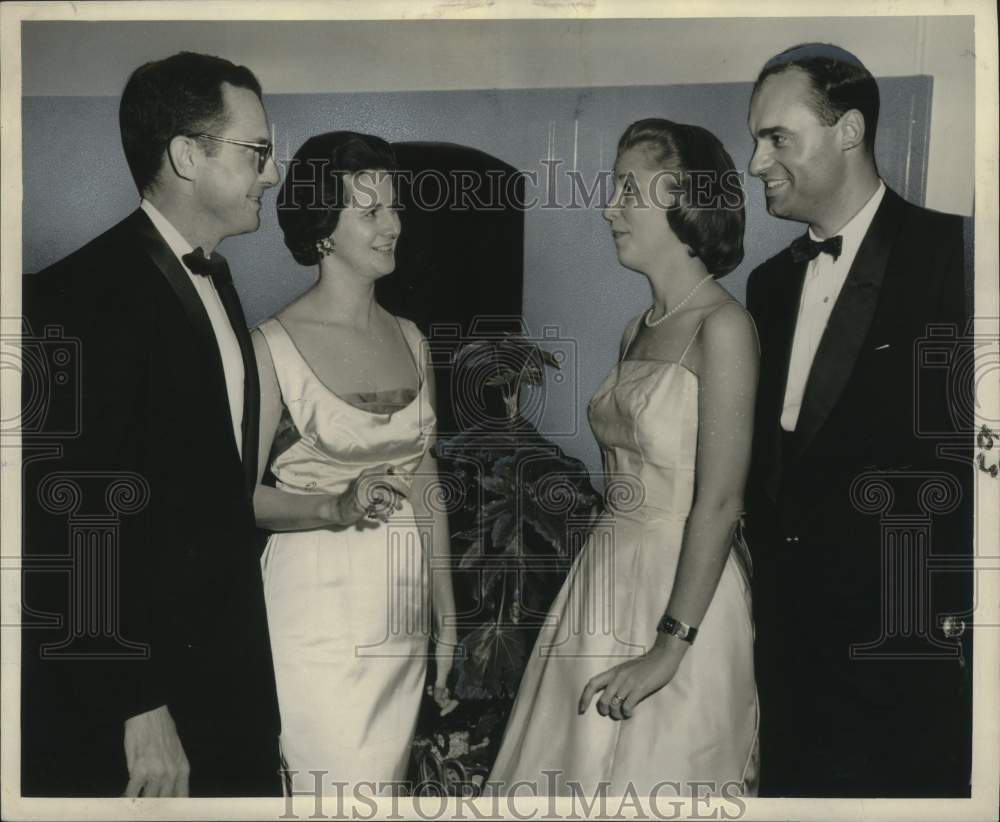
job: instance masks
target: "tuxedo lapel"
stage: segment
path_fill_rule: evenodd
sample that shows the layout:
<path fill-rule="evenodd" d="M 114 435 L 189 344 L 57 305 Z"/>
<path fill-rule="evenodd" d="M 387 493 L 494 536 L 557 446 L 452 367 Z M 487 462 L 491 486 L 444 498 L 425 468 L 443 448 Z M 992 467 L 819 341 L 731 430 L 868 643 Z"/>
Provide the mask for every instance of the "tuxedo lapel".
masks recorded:
<path fill-rule="evenodd" d="M 124 222 L 127 227 L 138 240 L 175 293 L 199 341 L 198 345 L 207 360 L 214 397 L 210 398 L 210 407 L 223 409 L 232 426 L 225 374 L 218 343 L 205 307 L 187 272 L 143 211 L 139 209 Z M 244 416 L 244 444 L 245 448 L 247 420 Z M 243 336 L 246 337 L 246 325 L 242 324 Z M 234 326 L 239 340 L 241 332 Z M 242 351 L 244 343 L 241 339 L 240 346 Z M 258 377 L 254 368 L 253 378 Z M 256 454 L 256 440 L 253 449 Z"/>
<path fill-rule="evenodd" d="M 244 314 L 227 265 L 226 275 L 212 278 L 238 342 L 244 367 L 244 380 L 242 428 L 242 450 L 245 480 L 247 493 L 251 498 L 256 487 L 259 416 L 259 378 L 256 366 L 256 362 Z"/>
<path fill-rule="evenodd" d="M 762 407 L 764 419 L 780 420 L 787 381 L 793 336 L 807 264 L 794 262 L 788 254 L 784 274 L 774 286 L 767 307 L 770 316 L 769 341 L 761 376 Z M 773 430 L 765 484 L 770 497 L 775 500 L 780 485 L 783 460 L 780 427 Z"/>
<path fill-rule="evenodd" d="M 803 453 L 828 417 L 852 374 L 874 316 L 888 260 L 902 211 L 900 197 L 888 189 L 862 242 L 820 341 L 806 384 L 796 432 L 796 456 Z"/>

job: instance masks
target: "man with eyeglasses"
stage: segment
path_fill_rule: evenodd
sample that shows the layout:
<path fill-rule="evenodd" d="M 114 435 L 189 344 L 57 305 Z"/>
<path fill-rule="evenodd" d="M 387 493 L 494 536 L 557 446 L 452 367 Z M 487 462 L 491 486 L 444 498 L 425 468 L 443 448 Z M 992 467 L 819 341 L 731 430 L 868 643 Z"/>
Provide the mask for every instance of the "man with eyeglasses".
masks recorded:
<path fill-rule="evenodd" d="M 66 517 L 56 517 L 42 490 L 52 471 L 85 494 L 94 482 L 118 482 L 131 503 L 119 505 L 117 532 L 109 550 L 104 590 L 88 577 L 53 582 L 52 575 L 25 573 L 24 606 L 34 612 L 59 615 L 52 627 L 24 630 L 22 721 L 22 794 L 49 796 L 220 796 L 280 794 L 277 706 L 259 565 L 261 541 L 254 524 L 252 501 L 257 462 L 258 380 L 250 340 L 228 267 L 215 248 L 224 238 L 258 229 L 262 194 L 279 180 L 258 81 L 249 69 L 216 57 L 185 52 L 141 66 L 130 76 L 119 105 L 124 154 L 142 199 L 137 210 L 97 239 L 43 272 L 25 277 L 24 310 L 32 328 L 58 327 L 67 338 L 80 341 L 79 436 L 61 439 L 62 456 L 26 478 L 25 555 L 66 553 Z M 101 609 L 112 617 L 74 659 L 52 652 L 78 625 L 81 606 Z"/>

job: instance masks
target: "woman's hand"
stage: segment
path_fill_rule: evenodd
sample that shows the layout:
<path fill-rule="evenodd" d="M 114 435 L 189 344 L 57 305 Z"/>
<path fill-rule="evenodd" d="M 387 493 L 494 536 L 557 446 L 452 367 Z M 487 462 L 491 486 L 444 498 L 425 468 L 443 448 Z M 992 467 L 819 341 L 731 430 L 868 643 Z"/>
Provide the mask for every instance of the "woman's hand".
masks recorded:
<path fill-rule="evenodd" d="M 586 713 L 595 694 L 600 691 L 604 692 L 597 702 L 597 710 L 603 716 L 610 716 L 613 720 L 629 719 L 634 713 L 637 705 L 649 696 L 662 688 L 672 680 L 688 647 L 688 643 L 668 635 L 658 634 L 656 642 L 650 650 L 641 657 L 629 660 L 593 677 L 584 688 L 578 704 L 578 713 Z"/>
<path fill-rule="evenodd" d="M 432 696 L 440 711 L 440 716 L 445 716 L 457 707 L 459 703 L 451 694 L 447 686 L 447 680 L 453 664 L 454 654 L 457 643 L 457 628 L 453 626 L 439 626 L 435 640 L 435 684 L 428 687 L 428 695 Z"/>
<path fill-rule="evenodd" d="M 389 464 L 381 464 L 364 470 L 352 481 L 340 496 L 332 496 L 321 505 L 320 516 L 335 524 L 345 526 L 353 524 L 364 518 L 379 522 L 387 522 L 392 514 L 400 509 L 409 491 L 410 483 Z"/>

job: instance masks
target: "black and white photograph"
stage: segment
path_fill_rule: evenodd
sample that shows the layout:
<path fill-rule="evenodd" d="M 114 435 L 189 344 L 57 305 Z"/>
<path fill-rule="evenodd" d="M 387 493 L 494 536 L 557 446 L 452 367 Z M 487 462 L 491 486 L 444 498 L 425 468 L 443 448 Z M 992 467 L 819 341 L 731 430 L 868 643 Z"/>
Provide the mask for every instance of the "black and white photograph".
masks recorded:
<path fill-rule="evenodd" d="M 2 13 L 2 359 L 2 736 L 0 786 L 4 819 L 583 819 L 995 819 L 1000 805 L 1000 352 L 997 7 L 982 0 L 739 4 L 729 2 L 214 2 L 9 2 Z"/>

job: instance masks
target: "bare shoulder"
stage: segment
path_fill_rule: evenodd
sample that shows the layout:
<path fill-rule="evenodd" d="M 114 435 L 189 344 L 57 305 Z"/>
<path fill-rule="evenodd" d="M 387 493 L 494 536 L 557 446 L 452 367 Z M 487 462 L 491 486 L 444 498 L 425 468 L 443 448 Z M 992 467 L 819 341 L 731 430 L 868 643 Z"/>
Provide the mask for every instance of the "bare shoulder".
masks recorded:
<path fill-rule="evenodd" d="M 425 340 L 425 336 L 414 322 L 406 317 L 390 314 L 398 323 L 400 327 L 408 338 L 419 341 Z"/>
<path fill-rule="evenodd" d="M 272 318 L 287 328 L 302 324 L 307 324 L 323 314 L 323 307 L 317 304 L 318 297 L 315 285 L 313 285 L 286 304 L 275 313 Z"/>
<path fill-rule="evenodd" d="M 706 309 L 703 320 L 703 332 L 706 336 L 711 335 L 717 335 L 723 338 L 748 332 L 754 334 L 754 322 L 747 308 L 734 299 L 727 299 Z"/>
<path fill-rule="evenodd" d="M 755 324 L 748 310 L 736 300 L 729 299 L 709 309 L 703 320 L 702 329 L 703 344 L 706 355 L 711 356 L 717 353 L 721 355 L 739 354 L 745 358 L 751 351 L 755 355 L 759 349 Z"/>

